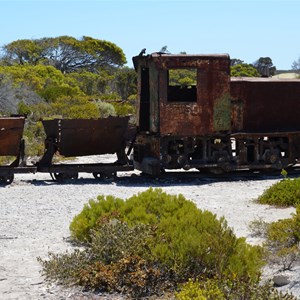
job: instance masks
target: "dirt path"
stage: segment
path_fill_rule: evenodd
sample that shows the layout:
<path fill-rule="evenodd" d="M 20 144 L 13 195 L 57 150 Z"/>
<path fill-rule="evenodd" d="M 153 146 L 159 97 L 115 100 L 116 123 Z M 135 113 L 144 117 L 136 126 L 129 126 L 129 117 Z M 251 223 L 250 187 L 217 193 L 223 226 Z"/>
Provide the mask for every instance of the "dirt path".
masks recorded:
<path fill-rule="evenodd" d="M 10 186 L 0 187 L 0 299 L 75 299 L 77 294 L 70 290 L 66 290 L 56 286 L 47 287 L 39 273 L 41 269 L 36 257 L 47 258 L 48 252 L 62 252 L 70 247 L 65 240 L 69 235 L 69 225 L 73 217 L 80 212 L 84 205 L 90 198 L 95 198 L 100 194 L 108 195 L 110 194 L 124 199 L 132 195 L 145 190 L 150 186 L 163 188 L 166 192 L 174 194 L 182 193 L 187 199 L 195 201 L 199 208 L 210 210 L 218 216 L 224 216 L 237 235 L 247 237 L 249 242 L 254 243 L 258 241 L 250 237 L 248 227 L 249 222 L 262 217 L 267 222 L 289 217 L 293 209 L 278 209 L 256 204 L 252 201 L 272 184 L 276 181 L 276 179 L 256 180 L 213 181 L 200 179 L 180 180 L 142 180 L 138 177 L 131 178 L 128 174 L 124 173 L 122 177 L 116 181 L 98 182 L 88 174 L 80 174 L 80 179 L 74 183 L 58 184 L 52 181 L 48 174 L 17 174 L 15 180 Z M 294 289 L 290 286 L 285 288 Z"/>

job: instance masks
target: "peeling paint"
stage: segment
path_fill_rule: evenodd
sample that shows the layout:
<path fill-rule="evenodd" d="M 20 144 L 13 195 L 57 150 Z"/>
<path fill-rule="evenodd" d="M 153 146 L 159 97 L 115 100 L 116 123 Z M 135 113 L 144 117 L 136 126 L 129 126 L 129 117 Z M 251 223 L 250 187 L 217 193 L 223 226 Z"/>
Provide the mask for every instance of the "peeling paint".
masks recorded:
<path fill-rule="evenodd" d="M 231 129 L 231 103 L 229 94 L 225 94 L 222 98 L 217 99 L 215 102 L 213 114 L 213 122 L 214 130 L 217 131 L 227 131 Z"/>

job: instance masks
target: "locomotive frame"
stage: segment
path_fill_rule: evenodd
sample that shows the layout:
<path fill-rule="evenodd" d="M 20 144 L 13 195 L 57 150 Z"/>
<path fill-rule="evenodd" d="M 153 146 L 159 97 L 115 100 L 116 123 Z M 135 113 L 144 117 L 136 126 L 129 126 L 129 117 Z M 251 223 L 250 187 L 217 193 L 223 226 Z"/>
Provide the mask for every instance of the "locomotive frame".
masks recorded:
<path fill-rule="evenodd" d="M 246 169 L 256 170 L 269 169 L 279 170 L 295 164 L 298 160 L 300 155 L 300 80 L 282 80 L 270 78 L 230 78 L 230 55 L 174 55 L 158 53 L 145 56 L 137 56 L 133 58 L 135 68 L 138 74 L 138 113 L 137 136 L 134 148 L 133 160 L 135 168 L 143 172 L 156 176 L 166 169 L 208 169 L 215 173 Z M 196 82 L 192 85 L 172 85 L 170 74 L 172 70 L 195 70 L 196 76 Z"/>

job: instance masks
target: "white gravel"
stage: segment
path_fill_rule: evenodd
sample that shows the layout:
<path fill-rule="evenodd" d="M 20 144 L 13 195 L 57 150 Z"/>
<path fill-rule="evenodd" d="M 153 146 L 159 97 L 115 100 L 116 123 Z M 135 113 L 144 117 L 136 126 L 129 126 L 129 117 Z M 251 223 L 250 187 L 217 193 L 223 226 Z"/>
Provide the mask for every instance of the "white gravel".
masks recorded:
<path fill-rule="evenodd" d="M 248 227 L 249 223 L 260 218 L 268 222 L 289 217 L 294 210 L 293 208 L 280 209 L 264 205 L 256 204 L 253 200 L 259 196 L 264 190 L 280 179 L 238 180 L 229 181 L 196 179 L 174 180 L 161 180 L 141 179 L 126 173 L 119 174 L 119 180 L 103 182 L 97 181 L 89 174 L 80 173 L 80 179 L 73 183 L 60 184 L 53 182 L 49 174 L 40 174 L 16 174 L 14 182 L 10 186 L 0 187 L 0 299 L 83 299 L 75 291 L 56 286 L 47 286 L 40 274 L 41 267 L 37 261 L 37 257 L 47 258 L 48 252 L 62 253 L 71 246 L 64 240 L 69 237 L 69 225 L 74 216 L 80 212 L 89 199 L 94 198 L 101 194 L 112 195 L 125 199 L 150 187 L 160 187 L 167 192 L 173 194 L 182 194 L 188 199 L 195 201 L 199 208 L 208 210 L 214 213 L 219 217 L 224 216 L 228 222 L 229 226 L 233 228 L 236 235 L 246 237 L 248 242 L 254 244 L 260 241 L 251 237 Z M 283 288 L 300 296 L 299 287 L 300 270 L 296 269 L 288 274 L 293 281 Z M 103 156 L 104 160 L 110 156 Z"/>

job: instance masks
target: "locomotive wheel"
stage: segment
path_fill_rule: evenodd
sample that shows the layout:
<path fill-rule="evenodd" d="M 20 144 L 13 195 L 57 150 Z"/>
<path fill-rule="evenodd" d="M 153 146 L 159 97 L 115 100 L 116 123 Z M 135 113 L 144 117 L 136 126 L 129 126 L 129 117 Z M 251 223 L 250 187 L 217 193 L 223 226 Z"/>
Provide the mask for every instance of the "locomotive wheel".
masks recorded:
<path fill-rule="evenodd" d="M 14 179 L 14 175 L 12 174 L 13 175 L 4 176 L 0 177 L 0 183 L 2 184 L 7 185 L 12 183 Z"/>

